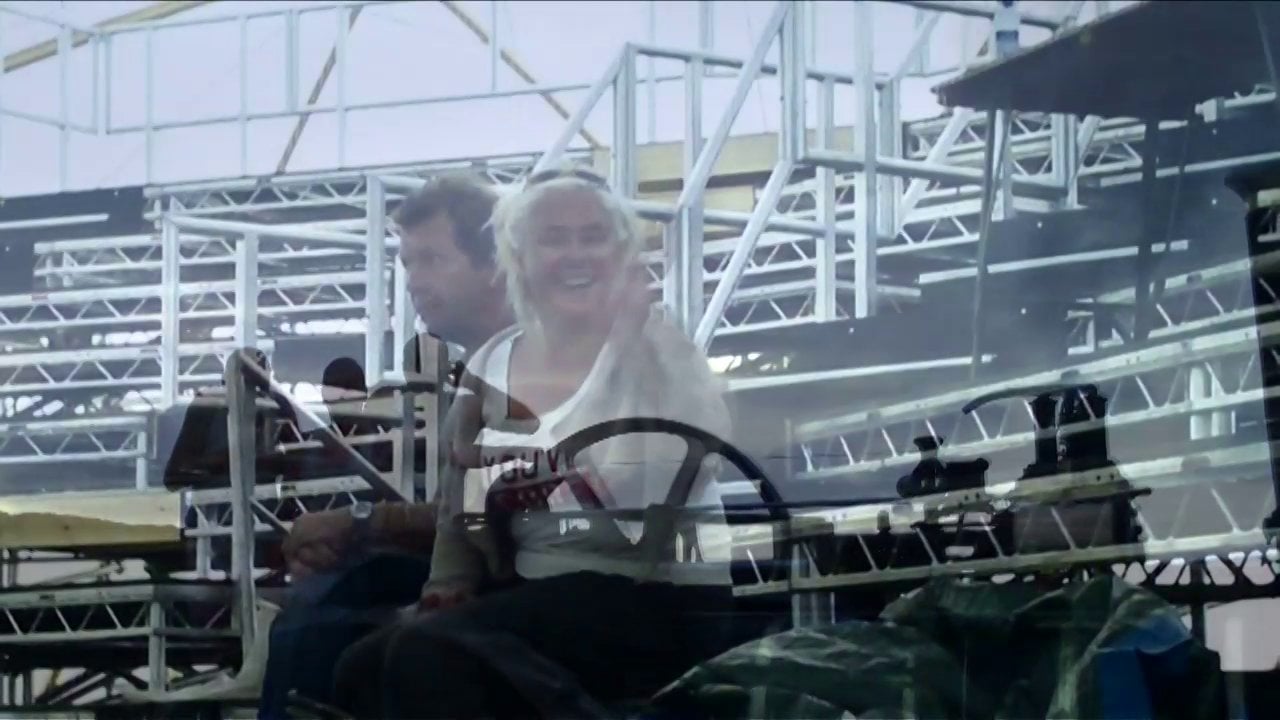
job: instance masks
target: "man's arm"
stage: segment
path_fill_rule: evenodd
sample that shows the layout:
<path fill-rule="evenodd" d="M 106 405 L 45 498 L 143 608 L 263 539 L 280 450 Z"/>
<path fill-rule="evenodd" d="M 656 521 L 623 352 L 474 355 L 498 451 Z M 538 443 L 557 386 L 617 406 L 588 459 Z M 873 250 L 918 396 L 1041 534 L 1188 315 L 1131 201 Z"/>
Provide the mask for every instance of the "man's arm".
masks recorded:
<path fill-rule="evenodd" d="M 296 520 L 282 548 L 290 573 L 296 575 L 327 571 L 336 568 L 351 550 L 354 528 L 354 519 L 347 507 L 302 515 Z M 371 546 L 424 555 L 431 553 L 434 545 L 436 509 L 435 504 L 412 504 L 396 502 L 380 504 L 374 507 L 369 522 L 369 534 L 368 541 Z"/>

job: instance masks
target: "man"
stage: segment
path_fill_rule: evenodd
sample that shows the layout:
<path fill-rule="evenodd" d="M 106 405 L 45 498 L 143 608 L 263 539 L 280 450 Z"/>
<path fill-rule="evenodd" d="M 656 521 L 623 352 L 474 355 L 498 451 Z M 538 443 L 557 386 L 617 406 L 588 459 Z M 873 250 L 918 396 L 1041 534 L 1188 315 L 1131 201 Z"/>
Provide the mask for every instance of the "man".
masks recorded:
<path fill-rule="evenodd" d="M 260 716 L 269 720 L 283 716 L 290 689 L 316 702 L 329 702 L 331 669 L 340 651 L 377 625 L 378 619 L 369 607 L 411 604 L 421 589 L 435 536 L 435 504 L 388 503 L 368 508 L 365 504 L 298 517 L 282 549 L 297 592 L 308 599 L 287 609 L 272 627 L 271 664 L 264 685 Z M 459 177 L 440 177 L 403 201 L 392 218 L 401 240 L 400 256 L 408 275 L 408 289 L 416 310 L 434 336 L 471 350 L 514 322 L 502 281 L 496 276 L 494 235 L 488 223 L 498 196 L 488 187 Z"/>
<path fill-rule="evenodd" d="M 393 217 L 401 239 L 400 255 L 408 274 L 408 288 L 415 308 L 434 336 L 471 350 L 514 322 L 502 282 L 496 276 L 493 233 L 488 224 L 497 196 L 491 189 L 462 178 L 442 177 L 434 180 L 403 202 Z M 345 555 L 353 524 L 351 512 L 342 509 L 304 516 L 296 522 L 284 548 L 291 574 L 302 575 L 333 569 Z M 431 504 L 418 506 L 384 505 L 373 508 L 369 523 L 368 541 L 374 544 L 392 544 L 400 548 L 407 541 L 415 552 L 422 547 L 423 535 L 431 536 L 434 529 L 434 508 Z"/>

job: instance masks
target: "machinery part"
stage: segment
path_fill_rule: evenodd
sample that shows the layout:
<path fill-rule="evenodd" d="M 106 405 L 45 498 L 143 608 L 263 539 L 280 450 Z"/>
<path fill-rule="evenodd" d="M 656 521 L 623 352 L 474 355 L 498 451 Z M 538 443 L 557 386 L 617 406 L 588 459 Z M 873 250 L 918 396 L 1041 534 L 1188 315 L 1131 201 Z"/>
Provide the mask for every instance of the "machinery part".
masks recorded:
<path fill-rule="evenodd" d="M 908 498 L 957 490 L 985 487 L 985 474 L 990 462 L 981 458 L 975 460 L 944 462 L 938 459 L 938 452 L 945 438 L 930 436 L 917 437 L 913 441 L 921 455 L 921 460 L 910 474 L 900 477 L 897 483 L 897 491 L 901 497 Z"/>

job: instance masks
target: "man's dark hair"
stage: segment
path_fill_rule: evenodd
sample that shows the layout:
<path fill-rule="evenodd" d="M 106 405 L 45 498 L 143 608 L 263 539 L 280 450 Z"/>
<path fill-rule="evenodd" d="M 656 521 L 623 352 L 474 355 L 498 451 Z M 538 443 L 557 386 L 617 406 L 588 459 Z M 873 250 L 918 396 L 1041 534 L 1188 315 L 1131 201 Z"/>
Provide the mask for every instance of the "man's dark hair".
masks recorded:
<path fill-rule="evenodd" d="M 459 249 L 476 265 L 493 266 L 495 249 L 494 233 L 489 223 L 498 195 L 488 186 L 466 177 L 454 176 L 441 176 L 431 180 L 421 189 L 404 199 L 393 215 L 394 222 L 404 232 L 408 232 L 443 213 L 449 217 L 453 225 Z"/>

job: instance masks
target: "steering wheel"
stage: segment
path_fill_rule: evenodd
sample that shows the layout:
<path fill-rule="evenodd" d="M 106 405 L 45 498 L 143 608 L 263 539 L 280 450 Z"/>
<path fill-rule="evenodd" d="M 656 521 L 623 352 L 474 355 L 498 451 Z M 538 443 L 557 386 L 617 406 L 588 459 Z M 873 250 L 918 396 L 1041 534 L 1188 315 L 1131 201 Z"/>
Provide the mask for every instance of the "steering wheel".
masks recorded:
<path fill-rule="evenodd" d="M 757 488 L 771 522 L 784 524 L 790 520 L 790 514 L 774 484 L 759 466 L 742 450 L 728 441 L 704 430 L 676 420 L 652 417 L 630 417 L 600 422 L 582 429 L 561 441 L 550 451 L 572 463 L 577 456 L 590 447 L 603 441 L 631 434 L 657 434 L 675 436 L 685 441 L 686 449 L 664 504 L 668 510 L 685 507 L 706 456 L 716 455 L 725 459 Z M 773 579 L 777 580 L 779 572 L 786 572 L 790 558 L 789 532 L 774 533 L 774 564 Z M 501 525 L 499 543 L 509 542 L 509 514 L 493 508 L 487 498 L 486 503 L 487 522 Z M 618 518 L 641 513 L 623 510 L 610 513 Z M 645 527 L 646 541 L 650 528 Z"/>

